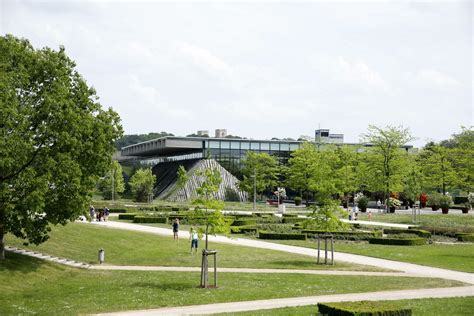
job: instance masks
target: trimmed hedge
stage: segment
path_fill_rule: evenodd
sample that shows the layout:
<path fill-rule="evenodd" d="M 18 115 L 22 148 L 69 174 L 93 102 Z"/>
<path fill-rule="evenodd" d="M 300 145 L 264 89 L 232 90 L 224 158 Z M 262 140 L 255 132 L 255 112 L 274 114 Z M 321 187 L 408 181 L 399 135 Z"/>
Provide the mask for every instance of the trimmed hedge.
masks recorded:
<path fill-rule="evenodd" d="M 128 209 L 122 208 L 110 208 L 109 211 L 111 213 L 127 213 L 128 211 Z"/>
<path fill-rule="evenodd" d="M 441 235 L 456 238 L 457 234 L 464 233 L 474 233 L 474 228 L 470 227 L 439 227 L 427 226 L 423 226 L 419 228 L 421 228 L 424 230 L 430 231 L 432 235 Z"/>
<path fill-rule="evenodd" d="M 427 238 L 431 238 L 431 234 L 429 231 L 416 229 L 384 229 L 384 234 L 414 234 L 420 237 Z"/>
<path fill-rule="evenodd" d="M 124 214 L 119 214 L 118 219 L 121 220 L 119 219 L 126 220 L 133 220 L 135 216 L 138 216 L 138 214 L 126 213 L 122 213 Z"/>
<path fill-rule="evenodd" d="M 245 226 L 232 226 L 230 227 L 231 233 L 257 233 L 258 229 L 257 226 L 253 225 L 249 225 Z"/>
<path fill-rule="evenodd" d="M 283 217 L 282 222 L 283 223 L 288 224 L 301 223 L 307 220 L 307 218 L 290 217 Z"/>
<path fill-rule="evenodd" d="M 425 245 L 428 241 L 424 238 L 370 238 L 369 240 L 369 244 L 373 244 L 392 245 L 412 246 L 419 245 Z"/>
<path fill-rule="evenodd" d="M 324 315 L 333 316 L 412 316 L 412 309 L 401 309 L 389 303 L 380 302 L 372 301 L 361 301 L 359 302 L 349 302 L 327 303 L 317 303 L 318 309 L 320 314 Z"/>
<path fill-rule="evenodd" d="M 456 235 L 458 241 L 463 242 L 474 242 L 474 234 L 462 233 Z"/>
<path fill-rule="evenodd" d="M 135 216 L 133 220 L 134 223 L 167 223 L 167 218 L 165 217 L 151 217 L 139 216 Z"/>
<path fill-rule="evenodd" d="M 282 214 L 283 218 L 296 218 L 299 216 L 296 214 L 283 214 L 283 216 Z"/>
<path fill-rule="evenodd" d="M 360 231 L 330 231 L 332 232 L 313 230 L 303 230 L 300 232 L 307 234 L 309 238 L 309 236 L 314 237 L 319 235 L 330 234 L 334 236 L 334 239 L 343 240 L 366 240 L 377 237 L 382 237 L 382 231 L 372 231 L 368 232 Z"/>
<path fill-rule="evenodd" d="M 256 220 L 254 219 L 238 219 L 233 221 L 232 226 L 241 226 L 256 225 Z"/>
<path fill-rule="evenodd" d="M 306 236 L 305 234 L 287 233 L 274 233 L 270 232 L 260 231 L 259 234 L 259 238 L 262 239 L 284 240 L 306 240 Z"/>

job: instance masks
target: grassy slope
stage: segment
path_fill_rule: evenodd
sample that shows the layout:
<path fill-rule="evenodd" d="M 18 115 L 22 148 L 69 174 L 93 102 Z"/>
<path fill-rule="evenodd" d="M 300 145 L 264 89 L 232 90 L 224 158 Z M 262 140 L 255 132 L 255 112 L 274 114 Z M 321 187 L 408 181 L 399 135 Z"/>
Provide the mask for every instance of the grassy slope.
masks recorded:
<path fill-rule="evenodd" d="M 7 245 L 20 247 L 47 254 L 73 259 L 84 262 L 97 263 L 97 250 L 104 247 L 106 254 L 106 263 L 121 265 L 192 266 L 199 267 L 201 259 L 199 255 L 190 256 L 190 245 L 188 240 L 175 241 L 170 237 L 108 228 L 77 223 L 71 223 L 65 226 L 54 227 L 50 235 L 50 240 L 38 246 L 32 245 L 26 247 L 22 245 L 22 241 L 7 235 Z M 218 250 L 218 267 L 273 268 L 300 269 L 326 269 L 374 271 L 378 268 L 342 263 L 337 263 L 335 267 L 316 265 L 314 259 L 308 256 L 288 254 L 284 252 L 216 243 L 210 243 L 210 248 Z M 200 241 L 200 248 L 204 243 Z"/>
<path fill-rule="evenodd" d="M 419 246 L 393 246 L 369 244 L 366 242 L 353 242 L 335 241 L 335 251 L 344 252 L 400 261 L 412 263 L 467 272 L 474 272 L 474 244 L 470 243 L 462 244 L 435 244 Z M 312 241 L 282 241 L 276 241 L 277 243 L 314 248 L 316 244 Z"/>
<path fill-rule="evenodd" d="M 36 313 L 42 315 L 62 315 L 151 308 L 247 300 L 357 292 L 365 292 L 381 290 L 460 286 L 459 282 L 435 279 L 376 277 L 293 275 L 220 273 L 219 278 L 219 288 L 210 290 L 196 288 L 200 273 L 124 271 L 93 271 L 70 268 L 15 254 L 7 253 L 7 260 L 0 263 L 0 315 Z"/>
<path fill-rule="evenodd" d="M 469 297 L 457 298 L 416 299 L 412 300 L 387 301 L 390 305 L 394 305 L 400 308 L 411 308 L 414 316 L 428 316 L 451 315 L 463 316 L 472 315 L 472 311 L 474 310 L 474 296 Z M 315 304 L 311 306 L 299 307 L 284 308 L 265 310 L 227 314 L 219 314 L 220 316 L 229 315 L 237 315 L 241 316 L 252 315 L 259 315 L 263 316 L 270 315 L 274 316 L 293 315 L 318 315 L 318 308 Z"/>

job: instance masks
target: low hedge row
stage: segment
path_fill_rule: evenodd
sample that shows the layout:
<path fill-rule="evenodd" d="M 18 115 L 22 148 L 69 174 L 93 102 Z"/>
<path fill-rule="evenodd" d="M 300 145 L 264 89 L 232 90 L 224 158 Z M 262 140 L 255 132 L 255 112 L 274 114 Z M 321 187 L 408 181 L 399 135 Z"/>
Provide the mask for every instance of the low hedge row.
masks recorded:
<path fill-rule="evenodd" d="M 110 208 L 109 211 L 111 213 L 126 213 L 130 210 L 123 208 Z"/>
<path fill-rule="evenodd" d="M 127 220 L 133 220 L 135 216 L 139 215 L 138 214 L 128 213 L 121 213 L 120 215 L 119 213 L 118 219 Z"/>
<path fill-rule="evenodd" d="M 299 216 L 296 214 L 283 214 L 282 216 L 285 218 L 296 218 Z"/>
<path fill-rule="evenodd" d="M 276 233 L 261 231 L 259 231 L 259 238 L 262 239 L 284 240 L 306 240 L 306 236 L 305 234 L 287 233 Z"/>
<path fill-rule="evenodd" d="M 318 309 L 320 314 L 324 315 L 333 316 L 366 316 L 412 316 L 412 309 L 401 309 L 389 303 L 380 302 L 372 301 L 361 301 L 359 302 L 349 302 L 327 303 L 317 303 Z"/>
<path fill-rule="evenodd" d="M 238 219 L 233 221 L 232 226 L 243 226 L 254 225 L 256 224 L 256 220 L 254 219 Z"/>
<path fill-rule="evenodd" d="M 417 237 L 418 238 L 370 238 L 369 240 L 369 244 L 373 244 L 392 245 L 412 246 L 419 245 L 424 245 L 428 242 L 425 238 L 421 238 Z"/>
<path fill-rule="evenodd" d="M 246 226 L 232 226 L 230 227 L 231 233 L 257 233 L 258 228 L 254 225 L 248 225 Z"/>
<path fill-rule="evenodd" d="M 166 224 L 168 222 L 168 218 L 166 217 L 153 217 L 139 216 L 135 216 L 133 220 L 134 223 L 164 223 Z"/>
<path fill-rule="evenodd" d="M 456 238 L 456 235 L 460 233 L 474 233 L 474 228 L 470 227 L 441 227 L 425 226 L 421 226 L 420 228 L 427 231 L 431 232 L 432 235 L 441 235 Z"/>
<path fill-rule="evenodd" d="M 474 242 L 474 234 L 465 233 L 461 233 L 456 235 L 457 240 L 461 242 Z"/>
<path fill-rule="evenodd" d="M 431 234 L 429 231 L 416 229 L 384 229 L 384 234 L 414 234 L 420 237 L 427 238 L 431 238 Z"/>
<path fill-rule="evenodd" d="M 306 218 L 290 217 L 283 217 L 282 222 L 283 223 L 287 224 L 291 223 L 292 224 L 297 223 L 301 223 L 307 220 Z"/>
<path fill-rule="evenodd" d="M 307 234 L 307 236 L 315 237 L 319 235 L 330 234 L 334 236 L 334 239 L 343 240 L 368 240 L 371 238 L 382 237 L 382 231 L 373 231 L 369 232 L 359 231 L 330 231 L 332 232 L 313 230 L 303 230 L 300 232 Z"/>

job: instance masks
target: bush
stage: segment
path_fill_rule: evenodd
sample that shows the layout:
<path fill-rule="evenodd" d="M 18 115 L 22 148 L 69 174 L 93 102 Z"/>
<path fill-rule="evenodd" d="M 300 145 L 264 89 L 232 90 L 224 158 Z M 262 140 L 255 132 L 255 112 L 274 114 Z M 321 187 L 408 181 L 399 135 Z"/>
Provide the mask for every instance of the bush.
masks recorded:
<path fill-rule="evenodd" d="M 260 224 L 256 226 L 262 231 L 276 233 L 288 233 L 292 234 L 295 233 L 293 229 L 293 225 L 291 224 Z M 301 232 L 296 232 L 299 233 Z"/>
<path fill-rule="evenodd" d="M 282 240 L 306 240 L 306 236 L 305 234 L 289 233 L 274 233 L 270 232 L 260 231 L 259 234 L 259 238 L 261 239 Z"/>
<path fill-rule="evenodd" d="M 447 195 L 442 195 L 439 200 L 439 206 L 442 208 L 449 208 L 453 202 L 451 196 Z"/>
<path fill-rule="evenodd" d="M 297 196 L 297 197 L 294 198 L 295 205 L 297 206 L 301 205 L 302 199 L 302 198 Z"/>
<path fill-rule="evenodd" d="M 296 218 L 299 216 L 296 214 L 283 214 L 282 217 L 287 218 Z"/>
<path fill-rule="evenodd" d="M 457 240 L 461 242 L 474 242 L 474 234 L 462 233 L 458 234 L 456 234 Z"/>
<path fill-rule="evenodd" d="M 118 219 L 121 220 L 119 219 L 126 220 L 133 220 L 135 216 L 139 215 L 138 214 L 126 213 L 124 214 L 119 214 Z"/>
<path fill-rule="evenodd" d="M 367 240 L 371 238 L 378 237 L 382 237 L 382 232 L 380 231 L 365 232 L 361 231 L 334 231 L 326 232 L 328 231 L 308 230 L 303 230 L 300 232 L 307 234 L 308 237 L 317 237 L 318 235 L 322 235 L 329 234 L 333 235 L 334 239 L 343 240 Z"/>
<path fill-rule="evenodd" d="M 109 211 L 111 213 L 127 213 L 128 209 L 122 208 L 110 208 Z"/>
<path fill-rule="evenodd" d="M 383 230 L 385 234 L 414 234 L 420 237 L 425 238 L 431 238 L 431 234 L 430 232 L 425 230 L 411 229 L 385 229 Z"/>
<path fill-rule="evenodd" d="M 363 196 L 359 198 L 357 202 L 358 207 L 362 210 L 363 210 L 367 209 L 369 200 L 367 197 Z"/>
<path fill-rule="evenodd" d="M 234 202 L 240 202 L 240 197 L 237 191 L 234 189 L 230 187 L 226 187 L 225 190 L 225 201 Z"/>
<path fill-rule="evenodd" d="M 456 238 L 457 234 L 462 233 L 474 233 L 474 228 L 472 227 L 441 227 L 425 226 L 421 226 L 420 228 L 427 231 L 431 232 L 432 235 L 440 235 L 445 236 L 452 237 Z"/>
<path fill-rule="evenodd" d="M 241 226 L 256 225 L 256 219 L 238 219 L 233 221 L 232 226 Z"/>
<path fill-rule="evenodd" d="M 469 202 L 467 196 L 458 196 L 454 197 L 454 204 L 464 204 Z"/>
<path fill-rule="evenodd" d="M 139 216 L 135 216 L 133 220 L 134 223 L 165 223 L 166 225 L 168 218 L 166 217 L 153 217 Z"/>
<path fill-rule="evenodd" d="M 231 233 L 257 233 L 258 229 L 257 230 L 257 226 L 253 225 L 248 225 L 246 226 L 232 226 L 230 227 Z"/>
<path fill-rule="evenodd" d="M 442 195 L 439 193 L 433 193 L 428 196 L 427 205 L 430 206 L 440 206 L 440 199 Z"/>
<path fill-rule="evenodd" d="M 301 223 L 309 219 L 305 218 L 289 217 L 283 217 L 282 222 L 282 223 L 289 224 Z"/>
<path fill-rule="evenodd" d="M 428 241 L 424 238 L 370 238 L 369 240 L 369 244 L 373 244 L 392 245 L 399 245 L 408 246 L 421 245 L 425 245 Z"/>
<path fill-rule="evenodd" d="M 401 309 L 389 303 L 382 302 L 364 301 L 358 302 L 349 302 L 327 303 L 317 303 L 318 307 L 319 313 L 323 315 L 334 316 L 381 316 L 411 316 L 412 314 L 411 309 Z"/>

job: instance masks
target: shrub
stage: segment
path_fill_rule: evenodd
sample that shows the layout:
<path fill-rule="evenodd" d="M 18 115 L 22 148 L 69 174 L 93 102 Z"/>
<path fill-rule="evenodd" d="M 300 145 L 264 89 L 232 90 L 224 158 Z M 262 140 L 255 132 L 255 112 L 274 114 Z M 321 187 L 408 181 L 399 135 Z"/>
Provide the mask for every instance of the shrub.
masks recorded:
<path fill-rule="evenodd" d="M 400 200 L 391 197 L 390 199 L 389 197 L 388 206 L 391 207 L 400 208 L 402 204 Z"/>
<path fill-rule="evenodd" d="M 302 198 L 297 196 L 297 197 L 294 198 L 295 205 L 297 205 L 297 206 L 301 205 L 302 199 Z"/>
<path fill-rule="evenodd" d="M 311 230 L 303 230 L 300 232 L 307 234 L 308 237 L 317 237 L 318 235 L 322 235 L 329 234 L 333 235 L 334 239 L 343 240 L 367 240 L 371 238 L 378 237 L 382 237 L 382 231 L 373 231 L 369 232 L 359 231 L 328 231 L 330 232 L 325 231 Z"/>
<path fill-rule="evenodd" d="M 439 193 L 433 193 L 428 196 L 427 205 L 432 206 L 440 206 L 440 199 L 442 195 Z"/>
<path fill-rule="evenodd" d="M 456 237 L 457 234 L 462 233 L 474 233 L 474 228 L 472 227 L 441 227 L 425 226 L 421 226 L 420 228 L 428 231 L 432 233 L 430 234 L 437 235 L 441 235 L 451 237 Z"/>
<path fill-rule="evenodd" d="M 425 245 L 427 241 L 425 238 L 370 238 L 369 240 L 369 244 L 373 244 L 392 245 L 399 245 L 408 246 L 421 245 Z"/>
<path fill-rule="evenodd" d="M 135 216 L 139 215 L 138 214 L 126 213 L 122 214 L 119 214 L 118 219 L 121 220 L 119 219 L 126 220 L 133 220 Z"/>
<path fill-rule="evenodd" d="M 127 213 L 128 209 L 122 208 L 110 208 L 109 211 L 111 213 Z"/>
<path fill-rule="evenodd" d="M 259 238 L 261 239 L 282 240 L 306 240 L 306 236 L 305 234 L 293 233 L 276 233 L 261 231 L 259 231 Z"/>
<path fill-rule="evenodd" d="M 458 233 L 460 234 L 456 234 L 457 240 L 461 242 L 474 242 L 474 234 L 462 233 Z"/>
<path fill-rule="evenodd" d="M 454 197 L 454 204 L 463 204 L 467 202 L 469 202 L 468 197 L 466 196 L 458 196 Z"/>
<path fill-rule="evenodd" d="M 134 223 L 167 223 L 167 217 L 153 217 L 139 216 L 135 216 L 133 220 Z"/>
<path fill-rule="evenodd" d="M 442 208 L 449 208 L 453 202 L 451 196 L 449 195 L 442 195 L 439 200 L 439 206 Z"/>
<path fill-rule="evenodd" d="M 411 309 L 401 309 L 389 303 L 382 302 L 364 301 L 358 302 L 349 302 L 327 303 L 317 303 L 318 307 L 319 313 L 323 315 L 334 316 L 357 316 L 355 315 L 364 316 L 411 316 L 412 314 Z"/>
<path fill-rule="evenodd" d="M 293 225 L 291 224 L 260 224 L 256 226 L 262 231 L 276 233 L 295 233 L 293 229 Z"/>
<path fill-rule="evenodd" d="M 431 234 L 430 232 L 425 230 L 411 229 L 384 229 L 384 233 L 387 234 L 414 234 L 420 237 L 425 238 L 431 238 Z"/>
<path fill-rule="evenodd" d="M 282 222 L 282 223 L 289 224 L 301 223 L 307 220 L 307 218 L 290 217 L 283 217 Z"/>
<path fill-rule="evenodd" d="M 237 191 L 234 189 L 230 187 L 226 187 L 225 190 L 225 201 L 234 202 L 240 202 L 240 197 Z"/>
<path fill-rule="evenodd" d="M 233 221 L 232 226 L 243 226 L 252 225 L 256 225 L 256 219 L 238 219 Z"/>
<path fill-rule="evenodd" d="M 361 210 L 365 210 L 368 206 L 369 199 L 367 197 L 363 196 L 359 198 L 357 202 L 358 206 Z"/>
<path fill-rule="evenodd" d="M 232 226 L 230 227 L 231 233 L 257 233 L 257 226 L 253 225 L 248 225 L 246 226 Z"/>

